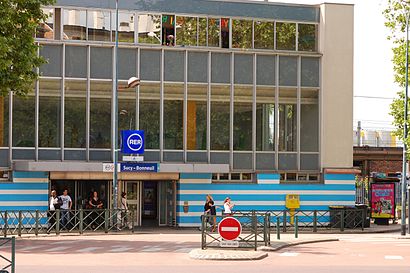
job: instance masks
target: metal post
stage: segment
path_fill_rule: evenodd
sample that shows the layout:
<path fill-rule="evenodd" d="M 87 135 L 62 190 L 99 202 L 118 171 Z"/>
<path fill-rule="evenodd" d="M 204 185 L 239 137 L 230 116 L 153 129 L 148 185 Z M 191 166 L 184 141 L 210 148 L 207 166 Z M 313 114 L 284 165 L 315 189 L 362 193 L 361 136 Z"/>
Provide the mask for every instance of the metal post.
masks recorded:
<path fill-rule="evenodd" d="M 109 211 L 110 210 L 106 209 L 104 211 L 104 229 L 105 233 L 108 233 L 109 219 Z M 114 219 L 116 218 L 115 216 Z"/>
<path fill-rule="evenodd" d="M 276 223 L 276 230 L 277 240 L 280 240 L 280 218 L 278 217 L 275 219 L 277 220 Z"/>
<path fill-rule="evenodd" d="M 360 147 L 361 145 L 361 121 L 358 121 L 357 130 L 357 146 Z"/>
<path fill-rule="evenodd" d="M 4 227 L 3 234 L 4 232 L 4 237 L 8 237 L 7 236 L 8 222 L 7 215 L 8 217 L 7 212 L 6 210 L 4 213 Z"/>
<path fill-rule="evenodd" d="M 317 212 L 315 209 L 313 216 L 313 232 L 317 232 Z"/>
<path fill-rule="evenodd" d="M 257 217 L 255 212 L 253 209 L 252 213 L 252 217 L 254 229 L 255 234 L 253 235 L 255 236 L 254 239 L 255 246 L 254 247 L 255 252 L 257 249 L 257 244 L 258 228 Z"/>
<path fill-rule="evenodd" d="M 363 231 L 365 227 L 366 217 L 366 208 L 363 208 L 362 211 L 362 229 Z"/>
<path fill-rule="evenodd" d="M 56 211 L 56 235 L 59 235 L 60 233 L 60 211 L 58 208 Z"/>
<path fill-rule="evenodd" d="M 118 4 L 118 0 L 116 0 L 116 22 L 115 45 L 115 80 L 114 101 L 114 105 L 113 109 L 114 111 L 114 137 L 113 141 L 114 155 L 114 163 L 113 184 L 113 208 L 117 210 L 118 202 L 118 149 L 117 145 L 118 139 L 118 86 L 118 25 L 119 15 Z"/>
<path fill-rule="evenodd" d="M 341 218 L 340 222 L 341 220 L 340 226 L 340 230 L 343 231 L 344 231 L 344 227 L 345 215 L 345 210 L 341 210 Z"/>
<path fill-rule="evenodd" d="M 35 235 L 38 236 L 39 222 L 39 212 L 37 209 L 35 212 Z"/>
<path fill-rule="evenodd" d="M 11 259 L 11 273 L 15 273 L 15 238 L 13 235 L 11 243 L 12 243 Z"/>
<path fill-rule="evenodd" d="M 286 233 L 287 231 L 287 211 L 285 211 L 287 210 L 283 211 L 283 232 Z"/>
<path fill-rule="evenodd" d="M 202 234 L 201 239 L 201 248 L 204 249 L 205 249 L 206 242 L 205 227 L 205 216 L 203 215 L 201 215 L 201 236 Z"/>
<path fill-rule="evenodd" d="M 409 23 L 410 11 L 406 16 L 406 56 L 405 61 L 406 59 L 405 72 L 405 90 L 404 113 L 404 124 L 403 151 L 402 174 L 402 196 L 401 227 L 401 235 L 406 235 L 406 197 L 407 175 L 406 167 L 407 155 L 407 147 L 406 143 L 408 132 L 407 124 L 408 120 L 408 58 L 409 36 Z"/>
<path fill-rule="evenodd" d="M 295 238 L 298 238 L 298 216 L 295 216 Z"/>
<path fill-rule="evenodd" d="M 83 230 L 84 216 L 83 209 L 80 209 L 79 212 L 79 219 L 80 217 L 79 221 L 80 219 L 79 226 L 79 232 L 82 236 L 83 232 Z"/>
<path fill-rule="evenodd" d="M 134 232 L 134 218 L 136 214 L 135 215 L 135 210 L 132 210 L 131 213 L 131 228 L 133 234 Z"/>
<path fill-rule="evenodd" d="M 18 218 L 18 236 L 21 237 L 22 231 L 22 211 L 19 211 Z"/>

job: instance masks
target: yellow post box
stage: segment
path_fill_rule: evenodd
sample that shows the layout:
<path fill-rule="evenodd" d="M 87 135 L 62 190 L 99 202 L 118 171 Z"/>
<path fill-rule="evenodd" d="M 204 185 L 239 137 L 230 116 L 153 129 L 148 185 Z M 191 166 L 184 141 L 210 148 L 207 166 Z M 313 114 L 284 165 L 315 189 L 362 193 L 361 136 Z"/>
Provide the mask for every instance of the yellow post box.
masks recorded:
<path fill-rule="evenodd" d="M 286 200 L 285 205 L 290 211 L 290 222 L 292 226 L 294 222 L 295 209 L 301 208 L 300 207 L 300 196 L 297 194 L 287 194 L 286 196 Z"/>

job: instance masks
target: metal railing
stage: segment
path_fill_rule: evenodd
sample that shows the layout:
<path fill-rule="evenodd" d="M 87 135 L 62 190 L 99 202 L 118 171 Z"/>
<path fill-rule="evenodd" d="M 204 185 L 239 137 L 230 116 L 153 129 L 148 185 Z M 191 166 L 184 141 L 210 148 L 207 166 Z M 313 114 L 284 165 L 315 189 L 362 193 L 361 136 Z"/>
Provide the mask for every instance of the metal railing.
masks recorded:
<path fill-rule="evenodd" d="M 4 250 L 10 247 L 10 255 L 2 254 L 0 254 L 0 272 L 6 272 L 15 273 L 15 238 L 14 236 L 10 238 L 0 238 L 0 247 L 3 251 L 1 252 L 5 252 Z"/>
<path fill-rule="evenodd" d="M 125 210 L 96 209 L 92 210 L 81 210 L 32 211 L 0 211 L 0 220 L 1 234 L 5 237 L 12 235 L 35 234 L 33 235 L 56 233 L 54 234 L 67 233 L 77 233 L 82 234 L 86 232 L 103 232 L 107 233 L 111 231 L 116 231 L 126 228 L 133 232 L 134 228 L 134 215 L 136 215 L 134 210 L 125 211 Z"/>

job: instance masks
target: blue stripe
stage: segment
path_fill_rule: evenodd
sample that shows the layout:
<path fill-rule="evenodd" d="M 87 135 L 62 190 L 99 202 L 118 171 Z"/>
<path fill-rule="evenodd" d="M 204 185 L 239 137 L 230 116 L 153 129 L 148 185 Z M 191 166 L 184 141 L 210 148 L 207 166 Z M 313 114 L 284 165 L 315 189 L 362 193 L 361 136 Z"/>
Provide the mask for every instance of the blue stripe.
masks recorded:
<path fill-rule="evenodd" d="M 28 201 L 48 201 L 48 194 L 0 194 L 0 202 L 3 201 L 23 201 L 21 202 Z"/>
<path fill-rule="evenodd" d="M 13 178 L 48 178 L 48 172 L 26 172 L 14 171 L 13 174 Z"/>
<path fill-rule="evenodd" d="M 325 180 L 355 180 L 355 175 L 353 174 L 325 174 L 324 177 Z"/>
<path fill-rule="evenodd" d="M 335 184 L 301 185 L 277 184 L 230 184 L 217 184 L 195 183 L 180 184 L 179 190 L 184 190 L 226 190 L 228 194 L 230 190 L 236 190 L 289 190 L 296 191 L 295 193 L 296 195 L 298 190 L 348 190 L 355 191 L 355 184 Z"/>
<path fill-rule="evenodd" d="M 258 206 L 258 205 L 253 206 L 243 205 L 238 205 L 234 207 L 234 210 L 243 211 L 251 211 L 249 210 L 262 211 L 275 210 L 280 211 L 287 210 L 285 206 L 285 204 L 281 205 L 262 205 Z M 297 210 L 308 211 L 313 211 L 315 210 L 320 211 L 324 211 L 329 210 L 329 205 L 305 205 L 307 206 L 302 206 Z M 203 206 L 197 205 L 191 205 L 193 206 L 189 206 L 189 212 L 203 212 L 204 208 Z M 183 206 L 179 205 L 177 207 L 177 212 L 184 212 Z M 222 208 L 216 210 L 219 214 L 222 210 Z"/>
<path fill-rule="evenodd" d="M 238 195 L 234 194 L 230 196 L 234 204 L 236 200 L 245 201 L 256 201 L 254 200 L 263 201 L 285 201 L 286 195 L 284 194 L 272 195 L 274 194 L 258 194 L 260 195 L 252 194 L 248 194 Z M 310 195 L 300 195 L 300 200 L 303 201 L 355 201 L 355 194 L 349 195 Z M 180 201 L 205 201 L 205 195 L 199 194 L 182 194 L 178 197 Z M 229 196 L 226 194 L 214 194 L 213 197 L 216 202 L 222 203 L 226 196 Z"/>
<path fill-rule="evenodd" d="M 212 174 L 208 173 L 180 173 L 180 179 L 210 179 L 212 178 Z"/>
<path fill-rule="evenodd" d="M 48 183 L 46 182 L 42 183 L 1 183 L 0 186 L 0 190 L 48 190 Z"/>
<path fill-rule="evenodd" d="M 21 220 L 22 225 L 29 225 L 34 226 L 36 222 L 35 219 L 36 218 L 25 218 Z M 10 218 L 7 220 L 7 224 L 10 226 L 17 226 L 18 224 L 18 218 Z M 40 217 L 38 222 L 40 225 L 44 225 L 48 223 L 48 218 L 44 217 L 41 218 Z M 0 225 L 2 225 L 3 226 L 5 222 L 4 219 L 0 219 Z"/>
<path fill-rule="evenodd" d="M 22 211 L 23 213 L 29 211 L 37 211 L 35 210 L 43 211 L 47 211 L 48 207 L 49 206 L 25 206 L 23 202 L 21 206 L 0 206 L 0 212 L 9 211 L 9 212 Z"/>
<path fill-rule="evenodd" d="M 274 173 L 270 174 L 257 174 L 257 180 L 278 180 L 280 179 L 280 175 L 279 174 L 275 174 Z"/>
<path fill-rule="evenodd" d="M 201 221 L 201 217 L 197 216 L 178 216 L 177 219 L 177 223 L 198 223 L 198 225 Z M 299 222 L 304 223 L 312 223 L 313 221 L 313 217 L 299 216 Z M 325 222 L 330 222 L 330 217 L 328 216 L 320 216 L 322 217 L 318 217 L 318 223 Z M 243 219 L 238 218 L 240 222 L 249 222 L 249 217 L 248 219 L 242 218 Z M 276 217 L 272 215 L 271 220 L 272 223 L 276 222 Z M 283 222 L 283 218 L 281 215 L 279 218 L 281 223 Z M 219 221 L 221 217 L 222 216 L 218 216 L 216 221 Z M 290 220 L 290 217 L 287 217 L 287 221 L 289 224 Z"/>

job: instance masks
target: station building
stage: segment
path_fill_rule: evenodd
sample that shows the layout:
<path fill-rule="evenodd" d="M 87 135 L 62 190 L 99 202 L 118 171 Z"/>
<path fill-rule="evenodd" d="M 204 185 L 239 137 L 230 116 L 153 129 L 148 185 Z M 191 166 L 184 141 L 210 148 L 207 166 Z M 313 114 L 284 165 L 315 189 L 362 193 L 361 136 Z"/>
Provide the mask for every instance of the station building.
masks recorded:
<path fill-rule="evenodd" d="M 194 0 L 119 0 L 119 52 L 115 55 L 115 1 L 78 0 L 58 0 L 55 6 L 43 7 L 49 18 L 37 29 L 36 42 L 41 46 L 38 53 L 49 62 L 39 68 L 40 78 L 26 98 L 11 95 L 0 98 L 0 165 L 3 176 L 0 186 L 0 210 L 46 210 L 50 190 L 55 188 L 60 195 L 65 187 L 73 199 L 73 209 L 83 208 L 91 190 L 96 190 L 107 207 L 112 207 L 113 153 L 115 79 L 117 75 L 121 86 L 132 76 L 142 79 L 139 87 L 118 91 L 119 130 L 140 129 L 145 131 L 145 147 L 144 162 L 158 163 L 158 172 L 119 172 L 119 192 L 127 191 L 130 207 L 137 211 L 135 220 L 137 225 L 199 226 L 206 194 L 211 194 L 219 207 L 227 195 L 232 198 L 236 210 L 285 210 L 285 194 L 300 194 L 301 210 L 325 210 L 330 205 L 355 205 L 355 177 L 352 170 L 353 68 L 353 6 L 342 4 L 296 5 L 252 1 Z M 115 68 L 118 61 L 118 76 Z"/>

